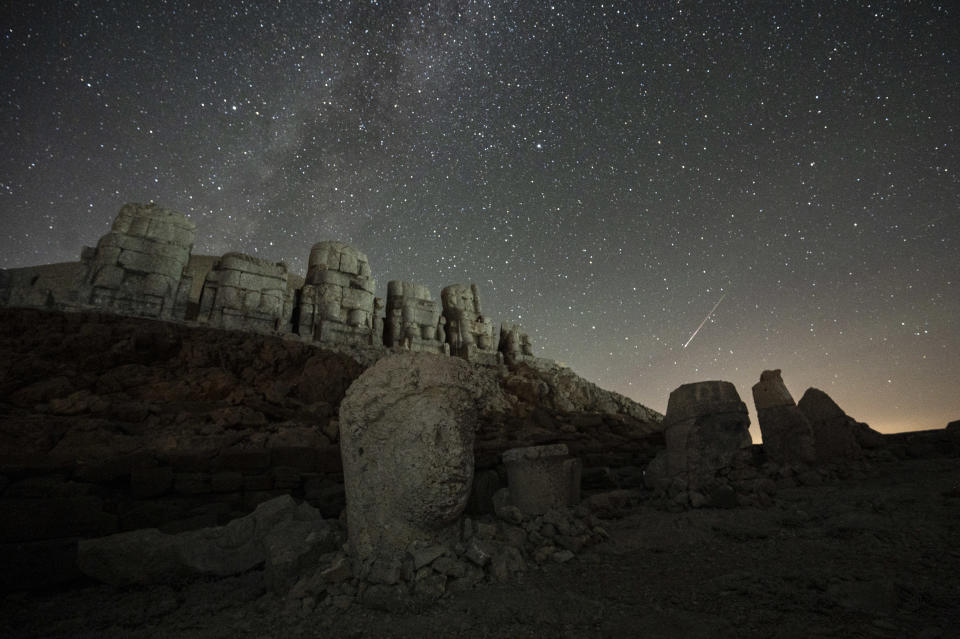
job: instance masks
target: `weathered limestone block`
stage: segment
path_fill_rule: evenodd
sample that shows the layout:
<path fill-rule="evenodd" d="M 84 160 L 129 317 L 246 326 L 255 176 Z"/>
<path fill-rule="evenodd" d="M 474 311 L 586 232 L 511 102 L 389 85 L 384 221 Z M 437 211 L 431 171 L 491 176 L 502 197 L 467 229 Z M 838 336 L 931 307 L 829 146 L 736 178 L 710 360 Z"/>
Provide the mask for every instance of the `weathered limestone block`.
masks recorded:
<path fill-rule="evenodd" d="M 670 394 L 667 413 L 663 421 L 666 443 L 663 461 L 654 460 L 647 472 L 654 469 L 665 473 L 667 478 L 680 479 L 689 489 L 696 489 L 712 483 L 717 471 L 730 466 L 741 449 L 751 445 L 748 413 L 733 384 L 725 381 L 706 381 L 681 385 Z"/>
<path fill-rule="evenodd" d="M 340 408 L 340 445 L 343 464 L 350 546 L 361 560 L 383 559 L 388 562 L 401 557 L 413 541 L 454 544 L 459 536 L 458 521 L 469 499 L 474 469 L 473 441 L 481 403 L 502 395 L 493 373 L 460 360 L 424 353 L 402 353 L 383 358 L 365 372 L 350 386 Z"/>
<path fill-rule="evenodd" d="M 310 336 L 317 341 L 344 344 L 375 344 L 374 331 L 375 301 L 374 296 L 376 286 L 366 255 L 346 243 L 326 241 L 315 244 L 311 249 L 306 280 L 300 294 L 299 320 L 297 330 L 302 336 Z"/>
<path fill-rule="evenodd" d="M 127 204 L 121 208 L 110 233 L 102 237 L 90 261 L 87 279 L 89 291 L 88 303 L 116 312 L 167 318 L 175 317 L 181 280 L 188 262 L 194 239 L 195 225 L 182 214 L 151 204 Z"/>
<path fill-rule="evenodd" d="M 813 430 L 805 415 L 799 410 L 782 380 L 781 370 L 763 370 L 759 382 L 752 387 L 759 425 L 761 430 L 764 451 L 771 459 L 780 463 L 789 463 L 794 462 L 811 463 L 815 459 Z"/>
<path fill-rule="evenodd" d="M 433 300 L 427 287 L 412 282 L 402 281 L 390 281 L 388 285 L 388 294 L 386 302 L 386 311 L 388 320 L 385 331 L 384 342 L 387 346 L 402 347 L 413 351 L 444 352 L 444 344 L 438 337 L 438 328 L 441 316 L 440 305 Z"/>
<path fill-rule="evenodd" d="M 862 454 L 862 448 L 882 446 L 882 435 L 865 424 L 858 422 L 849 416 L 824 392 L 815 388 L 808 388 L 798 404 L 798 408 L 808 419 L 812 428 L 817 461 L 834 461 L 859 458 Z"/>
<path fill-rule="evenodd" d="M 298 505 L 288 494 L 262 503 L 250 515 L 234 520 L 225 526 L 208 528 L 176 534 L 167 534 L 155 529 L 137 530 L 79 542 L 77 562 L 82 572 L 100 581 L 115 585 L 163 583 L 199 575 L 227 576 L 241 573 L 266 562 L 269 571 L 274 556 L 279 566 L 295 559 L 294 555 L 310 552 L 314 541 L 324 544 L 323 552 L 332 550 L 337 544 L 329 533 L 329 525 L 316 510 L 307 504 Z"/>
<path fill-rule="evenodd" d="M 475 351 L 496 353 L 493 321 L 483 316 L 478 290 L 475 284 L 454 284 L 444 288 L 440 294 L 443 307 L 443 314 L 446 319 L 446 337 L 452 354 L 470 359 Z"/>
<path fill-rule="evenodd" d="M 287 267 L 282 263 L 274 263 L 251 256 L 238 253 L 227 253 L 206 273 L 206 278 L 199 302 L 198 320 L 219 327 L 238 330 L 275 331 L 286 325 L 287 319 L 284 315 L 288 281 Z"/>
<path fill-rule="evenodd" d="M 510 503 L 529 516 L 542 514 L 553 508 L 571 507 L 579 503 L 580 491 L 581 465 L 579 460 L 570 458 L 568 447 L 564 444 L 549 445 L 509 449 L 502 454 L 502 459 L 507 471 Z"/>

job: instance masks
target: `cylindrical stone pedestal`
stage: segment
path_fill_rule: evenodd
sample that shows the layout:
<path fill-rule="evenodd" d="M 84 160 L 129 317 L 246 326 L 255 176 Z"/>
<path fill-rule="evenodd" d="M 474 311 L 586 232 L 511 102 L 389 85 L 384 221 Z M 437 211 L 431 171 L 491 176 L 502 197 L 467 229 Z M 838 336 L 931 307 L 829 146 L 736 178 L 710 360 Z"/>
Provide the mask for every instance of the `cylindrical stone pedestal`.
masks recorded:
<path fill-rule="evenodd" d="M 569 451 L 565 444 L 509 449 L 501 455 L 507 471 L 510 502 L 524 513 L 530 515 L 541 515 L 552 508 L 562 508 L 574 506 L 579 502 L 581 466 L 580 460 L 569 457 Z"/>

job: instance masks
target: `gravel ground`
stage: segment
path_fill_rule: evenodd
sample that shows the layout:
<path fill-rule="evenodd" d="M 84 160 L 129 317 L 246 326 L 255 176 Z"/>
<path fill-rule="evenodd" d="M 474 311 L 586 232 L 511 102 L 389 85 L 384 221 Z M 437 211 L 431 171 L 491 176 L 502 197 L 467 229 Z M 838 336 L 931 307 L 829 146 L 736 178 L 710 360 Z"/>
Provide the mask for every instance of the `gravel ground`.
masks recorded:
<path fill-rule="evenodd" d="M 51 593 L 13 593 L 0 600 L 0 637 L 182 637 L 239 639 L 245 637 L 824 637 L 955 637 L 960 627 L 960 458 L 933 458 L 875 463 L 866 477 L 779 490 L 772 508 L 665 512 L 646 503 L 604 523 L 611 539 L 587 550 L 568 563 L 531 569 L 509 584 L 482 584 L 472 591 L 451 594 L 420 613 L 392 614 L 352 605 L 343 610 L 321 604 L 307 614 L 264 592 L 262 571 L 255 571 L 233 578 L 186 583 L 179 586 L 121 589 L 86 584 Z"/>

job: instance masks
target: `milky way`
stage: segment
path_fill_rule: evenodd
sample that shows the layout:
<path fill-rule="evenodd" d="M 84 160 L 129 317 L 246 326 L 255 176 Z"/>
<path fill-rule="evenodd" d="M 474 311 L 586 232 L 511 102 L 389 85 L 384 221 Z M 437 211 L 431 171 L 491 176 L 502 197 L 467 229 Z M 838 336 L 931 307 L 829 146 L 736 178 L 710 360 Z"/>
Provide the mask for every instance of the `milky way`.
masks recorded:
<path fill-rule="evenodd" d="M 779 368 L 795 399 L 810 385 L 826 390 L 850 414 L 882 430 L 939 427 L 960 416 L 960 212 L 958 10 L 949 3 L 852 2 L 759 3 L 625 2 L 90 2 L 14 2 L 4 10 L 0 84 L 2 119 L 0 170 L 0 268 L 76 260 L 81 246 L 96 243 L 124 201 L 153 201 L 190 215 L 199 228 L 194 254 L 240 251 L 284 262 L 302 274 L 311 244 L 324 238 L 351 242 L 368 254 L 382 294 L 389 279 L 410 279 L 438 289 L 452 282 L 477 282 L 488 313 L 500 321 L 523 323 L 540 355 L 560 360 L 588 379 L 663 411 L 670 391 L 681 383 L 707 379 L 732 380 L 750 405 L 750 388 L 764 368 Z M 683 343 L 719 297 L 727 296 L 687 349 Z"/>

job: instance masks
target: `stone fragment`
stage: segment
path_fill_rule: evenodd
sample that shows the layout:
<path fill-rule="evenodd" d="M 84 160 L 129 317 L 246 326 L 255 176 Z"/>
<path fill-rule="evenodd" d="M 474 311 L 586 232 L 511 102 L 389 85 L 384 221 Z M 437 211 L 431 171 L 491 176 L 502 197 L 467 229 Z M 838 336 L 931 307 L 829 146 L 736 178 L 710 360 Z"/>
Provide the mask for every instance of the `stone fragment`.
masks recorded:
<path fill-rule="evenodd" d="M 350 545 L 361 560 L 379 555 L 394 556 L 404 553 L 413 542 L 454 545 L 459 536 L 459 518 L 464 511 L 473 477 L 473 442 L 481 401 L 500 393 L 493 374 L 456 359 L 423 353 L 412 353 L 387 356 L 363 373 L 349 389 L 340 407 L 340 432 Z"/>
<path fill-rule="evenodd" d="M 298 509 L 298 516 L 302 510 L 307 515 L 302 519 L 294 519 L 278 523 L 264 538 L 265 564 L 264 581 L 268 591 L 280 593 L 286 592 L 297 580 L 303 574 L 316 564 L 321 556 L 338 548 L 340 544 L 339 538 L 329 526 L 324 524 L 322 517 L 310 505 L 302 504 Z"/>
<path fill-rule="evenodd" d="M 496 353 L 493 323 L 491 319 L 482 315 L 479 293 L 476 284 L 453 284 L 442 289 L 441 298 L 446 326 L 445 331 L 451 354 L 470 359 L 475 355 L 476 351 Z"/>
<path fill-rule="evenodd" d="M 406 281 L 389 281 L 388 286 L 388 293 L 386 301 L 386 320 L 384 328 L 383 342 L 386 346 L 402 348 L 407 350 L 444 353 L 444 343 L 438 334 L 441 316 L 440 304 L 432 299 L 428 289 L 424 286 Z"/>
<path fill-rule="evenodd" d="M 574 506 L 579 502 L 580 486 L 580 460 L 570 459 L 568 447 L 564 444 L 509 449 L 502 454 L 503 462 L 507 470 L 510 502 L 527 515 L 536 515 L 544 513 L 553 508 Z"/>
<path fill-rule="evenodd" d="M 807 418 L 797 407 L 781 377 L 781 370 L 763 370 L 759 381 L 752 388 L 764 449 L 769 458 L 779 463 L 812 463 L 815 458 L 813 431 Z"/>
<path fill-rule="evenodd" d="M 506 362 L 510 364 L 529 358 L 533 357 L 532 343 L 528 334 L 522 331 L 522 327 L 516 323 L 508 327 L 504 325 L 501 326 L 498 349 L 503 355 Z"/>
<path fill-rule="evenodd" d="M 882 436 L 865 424 L 857 422 L 846 414 L 825 392 L 815 388 L 811 388 L 806 391 L 798 404 L 798 408 L 807 418 L 813 430 L 817 461 L 833 461 L 855 459 L 862 456 L 861 438 L 869 442 L 875 442 L 879 437 L 879 444 L 882 445 Z"/>
<path fill-rule="evenodd" d="M 677 484 L 682 494 L 675 497 L 677 503 L 685 504 L 689 501 L 685 489 L 697 489 L 711 485 L 718 471 L 729 468 L 741 450 L 751 444 L 747 410 L 733 384 L 723 381 L 707 381 L 681 385 L 670 394 L 667 412 L 664 422 L 666 450 L 646 468 L 651 485 L 661 487 L 665 484 Z"/>
<path fill-rule="evenodd" d="M 434 561 L 448 552 L 448 548 L 443 545 L 435 545 L 414 550 L 410 553 L 413 559 L 414 569 L 418 570 L 423 567 L 432 564 Z"/>
<path fill-rule="evenodd" d="M 167 534 L 155 529 L 140 530 L 80 541 L 78 547 L 78 565 L 83 573 L 100 581 L 114 585 L 166 583 L 193 576 L 204 575 L 224 576 L 238 574 L 264 563 L 269 557 L 265 539 L 282 525 L 292 521 L 311 521 L 313 532 L 323 536 L 328 525 L 321 519 L 310 517 L 310 507 L 298 506 L 290 496 L 282 496 L 259 505 L 252 514 L 232 521 L 225 526 L 208 528 L 175 534 Z M 294 526 L 287 530 L 295 537 L 306 531 L 305 527 Z M 276 537 L 271 544 L 283 546 Z"/>
<path fill-rule="evenodd" d="M 552 560 L 558 563 L 565 563 L 569 561 L 575 557 L 574 553 L 569 550 L 560 550 L 553 553 L 550 557 Z"/>

